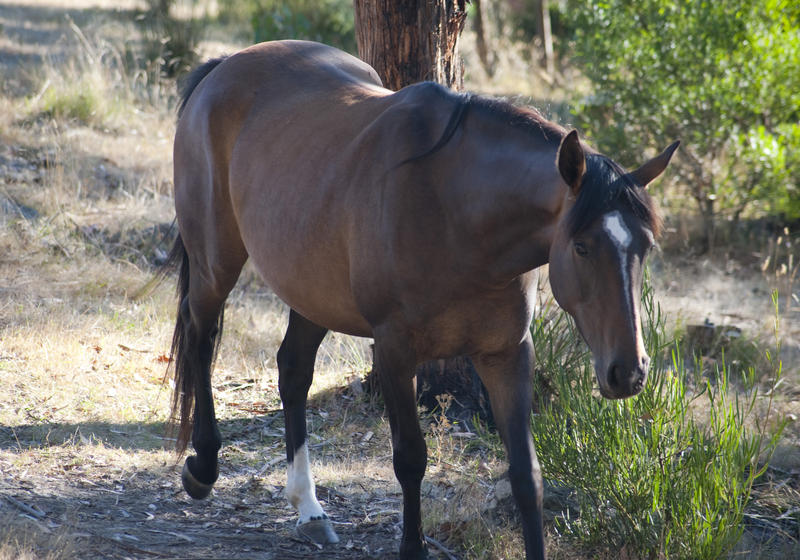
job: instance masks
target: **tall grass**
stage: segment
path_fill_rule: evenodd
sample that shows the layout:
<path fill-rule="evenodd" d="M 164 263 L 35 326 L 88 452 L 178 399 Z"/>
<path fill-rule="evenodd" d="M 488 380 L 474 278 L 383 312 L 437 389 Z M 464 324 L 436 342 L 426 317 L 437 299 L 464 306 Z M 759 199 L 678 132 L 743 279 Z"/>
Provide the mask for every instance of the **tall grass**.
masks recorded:
<path fill-rule="evenodd" d="M 539 413 L 533 418 L 533 432 L 545 478 L 573 489 L 581 513 L 576 519 L 566 514 L 556 522 L 556 529 L 587 550 L 610 557 L 711 559 L 720 557 L 732 549 L 743 533 L 743 512 L 748 503 L 753 483 L 763 472 L 783 426 L 770 428 L 771 396 L 767 398 L 763 419 L 753 423 L 757 402 L 763 397 L 752 382 L 743 385 L 753 387 L 740 395 L 730 387 L 730 373 L 723 360 L 713 373 L 705 375 L 699 363 L 685 364 L 677 342 L 665 337 L 665 319 L 647 283 L 642 297 L 647 350 L 653 358 L 650 378 L 641 395 L 624 401 L 605 401 L 593 390 L 594 374 L 589 353 L 570 341 L 579 338 L 575 328 L 562 312 L 552 312 L 536 319 L 532 327 L 539 365 L 550 374 L 540 391 Z M 774 388 L 781 378 L 781 364 L 770 361 L 774 365 L 769 382 Z"/>
<path fill-rule="evenodd" d="M 113 31 L 85 30 L 69 19 L 70 39 L 75 44 L 74 53 L 65 60 L 56 57 L 46 58 L 43 67 L 36 72 L 41 74 L 42 85 L 26 101 L 25 110 L 33 120 L 43 119 L 58 121 L 66 125 L 88 126 L 100 130 L 124 130 L 142 121 L 142 109 L 149 114 L 156 112 L 168 114 L 175 101 L 175 81 L 161 71 L 161 65 L 165 64 L 164 53 L 156 54 L 149 52 L 143 54 L 133 49 L 131 42 L 120 42 L 107 35 Z M 163 51 L 170 43 L 163 37 L 167 32 L 156 23 L 140 24 L 145 42 L 158 44 Z M 129 33 L 132 29 L 109 24 L 117 33 Z M 174 63 L 175 57 L 168 59 Z"/>

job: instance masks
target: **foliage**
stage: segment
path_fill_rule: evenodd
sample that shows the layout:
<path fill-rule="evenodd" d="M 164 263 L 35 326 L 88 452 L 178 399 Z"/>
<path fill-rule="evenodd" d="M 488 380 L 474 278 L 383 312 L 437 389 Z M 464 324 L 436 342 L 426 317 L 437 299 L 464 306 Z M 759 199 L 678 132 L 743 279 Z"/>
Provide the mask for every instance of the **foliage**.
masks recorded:
<path fill-rule="evenodd" d="M 83 83 L 64 84 L 62 88 L 49 86 L 41 97 L 41 113 L 57 120 L 73 120 L 85 124 L 91 124 L 97 122 L 101 122 L 105 104 L 94 83 L 84 81 Z"/>
<path fill-rule="evenodd" d="M 800 8 L 788 0 L 727 0 L 698 2 L 691 0 L 570 0 L 563 16 L 573 31 L 571 47 L 575 58 L 593 84 L 595 95 L 579 101 L 575 115 L 600 147 L 631 165 L 640 163 L 642 147 L 662 148 L 677 137 L 684 141 L 673 169 L 709 222 L 720 212 L 737 217 L 754 201 L 761 211 L 800 219 L 800 206 L 796 203 L 798 170 L 792 170 L 786 158 L 800 149 L 796 127 L 800 114 Z"/>
<path fill-rule="evenodd" d="M 166 76 L 173 77 L 188 72 L 198 61 L 196 50 L 206 22 L 194 17 L 187 20 L 174 17 L 170 12 L 170 7 L 175 4 L 175 0 L 149 0 L 150 10 L 137 20 L 143 35 L 144 55 L 148 71 L 162 73 Z M 189 0 L 188 4 L 193 12 L 198 6 L 198 0 Z"/>
<path fill-rule="evenodd" d="M 357 53 L 355 36 L 353 4 L 351 0 L 227 0 L 221 2 L 223 16 L 232 19 L 246 19 L 252 27 L 252 41 L 257 42 L 284 39 L 299 39 L 312 40 L 332 45 L 352 53 Z"/>
<path fill-rule="evenodd" d="M 624 401 L 606 401 L 593 393 L 594 375 L 589 354 L 575 345 L 565 345 L 564 341 L 577 338 L 577 331 L 562 312 L 535 319 L 532 329 L 540 365 L 552 374 L 544 391 L 557 396 L 540 400 L 540 413 L 533 419 L 533 432 L 545 478 L 574 489 L 581 513 L 577 519 L 563 518 L 558 527 L 588 549 L 615 551 L 623 550 L 634 558 L 718 558 L 733 547 L 741 536 L 743 514 L 755 479 L 764 471 L 758 460 L 769 457 L 781 430 L 768 436 L 769 409 L 764 421 L 755 430 L 748 427 L 759 396 L 755 389 L 741 397 L 729 389 L 729 373 L 724 363 L 710 380 L 701 377 L 697 366 L 694 374 L 685 367 L 677 344 L 664 338 L 664 319 L 648 285 L 642 294 L 647 349 L 653 360 L 650 379 L 641 395 Z M 774 387 L 781 373 L 779 364 L 775 366 L 771 381 Z"/>

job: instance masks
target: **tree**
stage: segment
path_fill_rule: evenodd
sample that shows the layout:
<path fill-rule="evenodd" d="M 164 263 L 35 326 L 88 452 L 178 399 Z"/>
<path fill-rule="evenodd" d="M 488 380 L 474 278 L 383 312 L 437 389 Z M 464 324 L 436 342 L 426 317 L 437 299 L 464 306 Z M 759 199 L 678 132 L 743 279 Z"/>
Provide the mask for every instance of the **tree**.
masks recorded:
<path fill-rule="evenodd" d="M 691 0 L 570 0 L 563 15 L 574 32 L 571 46 L 576 59 L 593 85 L 594 94 L 577 102 L 576 117 L 599 148 L 618 155 L 622 162 L 639 160 L 643 147 L 660 146 L 678 137 L 684 140 L 672 170 L 696 203 L 705 225 L 704 248 L 713 248 L 717 220 L 721 213 L 735 221 L 746 211 L 786 215 L 790 220 L 800 217 L 797 179 L 788 162 L 799 149 L 800 83 L 800 7 L 790 0 L 723 0 L 698 2 Z"/>
<path fill-rule="evenodd" d="M 359 56 L 376 70 L 387 88 L 395 90 L 420 81 L 434 81 L 454 89 L 461 89 L 463 81 L 463 70 L 458 53 L 458 40 L 466 20 L 466 0 L 354 0 L 356 36 Z"/>

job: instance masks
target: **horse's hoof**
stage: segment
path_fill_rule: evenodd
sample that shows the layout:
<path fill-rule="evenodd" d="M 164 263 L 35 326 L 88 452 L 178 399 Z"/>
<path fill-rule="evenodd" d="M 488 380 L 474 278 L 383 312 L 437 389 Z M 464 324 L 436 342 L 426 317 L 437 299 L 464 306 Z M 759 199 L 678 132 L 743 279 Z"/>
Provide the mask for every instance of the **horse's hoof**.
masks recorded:
<path fill-rule="evenodd" d="M 338 543 L 339 539 L 334 530 L 331 521 L 326 517 L 313 519 L 301 524 L 298 524 L 296 530 L 299 536 L 319 545 L 332 544 Z"/>
<path fill-rule="evenodd" d="M 427 546 L 424 541 L 420 545 L 405 547 L 401 545 L 398 558 L 401 560 L 427 560 L 430 558 L 428 554 Z"/>
<path fill-rule="evenodd" d="M 190 456 L 184 464 L 181 477 L 183 486 L 188 495 L 194 499 L 199 500 L 206 498 L 210 493 L 213 487 L 213 483 L 207 484 L 197 480 L 190 470 L 189 464 Z"/>

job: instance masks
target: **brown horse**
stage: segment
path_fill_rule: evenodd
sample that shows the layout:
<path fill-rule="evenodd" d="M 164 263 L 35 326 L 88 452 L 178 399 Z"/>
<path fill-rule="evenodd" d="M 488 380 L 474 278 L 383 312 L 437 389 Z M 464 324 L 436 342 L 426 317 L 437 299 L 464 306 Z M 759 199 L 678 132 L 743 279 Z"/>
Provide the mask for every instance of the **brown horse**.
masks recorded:
<path fill-rule="evenodd" d="M 420 513 L 420 486 L 426 467 L 426 447 L 417 418 L 414 369 L 420 361 L 469 354 L 488 390 L 499 433 L 507 449 L 513 494 L 521 512 L 527 558 L 544 558 L 541 510 L 542 480 L 530 432 L 532 349 L 529 327 L 534 305 L 534 269 L 550 262 L 550 280 L 557 302 L 572 315 L 593 352 L 600 391 L 608 398 L 625 398 L 641 391 L 650 365 L 642 341 L 639 310 L 643 263 L 660 223 L 644 186 L 663 171 L 678 143 L 631 173 L 581 144 L 575 131 L 569 133 L 532 111 L 422 83 L 394 92 L 384 89 L 372 68 L 343 52 L 315 43 L 289 41 L 259 44 L 227 58 L 212 60 L 193 72 L 184 91 L 174 146 L 175 203 L 180 234 L 171 257 L 179 266 L 179 309 L 173 344 L 176 386 L 173 412 L 180 417 L 179 449 L 184 451 L 190 434 L 196 456 L 188 457 L 182 475 L 185 490 L 195 499 L 207 496 L 218 475 L 217 454 L 221 444 L 212 398 L 211 367 L 221 333 L 224 302 L 249 256 L 270 288 L 291 307 L 288 329 L 277 355 L 280 394 L 284 407 L 288 466 L 287 497 L 299 512 L 298 532 L 321 544 L 339 540 L 315 496 L 306 437 L 305 406 L 318 347 L 329 329 L 374 339 L 374 355 L 391 427 L 394 469 L 403 491 L 403 532 L 399 558 L 416 560 L 426 556 Z"/>

